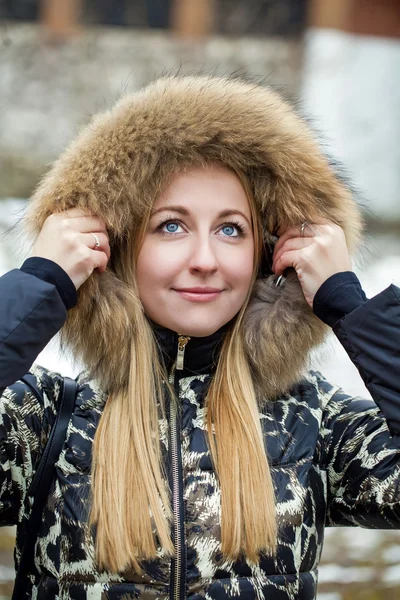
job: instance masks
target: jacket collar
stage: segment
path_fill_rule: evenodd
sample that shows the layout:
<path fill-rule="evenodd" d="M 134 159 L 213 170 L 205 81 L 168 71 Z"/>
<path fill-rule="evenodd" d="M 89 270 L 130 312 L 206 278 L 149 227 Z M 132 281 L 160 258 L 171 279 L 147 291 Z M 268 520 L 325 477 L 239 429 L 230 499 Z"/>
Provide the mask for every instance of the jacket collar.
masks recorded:
<path fill-rule="evenodd" d="M 211 335 L 203 337 L 191 337 L 185 346 L 183 364 L 183 369 L 175 371 L 179 377 L 187 377 L 199 374 L 208 374 L 214 371 L 218 362 L 223 340 L 230 327 L 228 323 Z M 162 358 L 167 371 L 170 372 L 177 359 L 178 349 L 178 333 L 166 328 L 157 325 L 151 322 Z"/>

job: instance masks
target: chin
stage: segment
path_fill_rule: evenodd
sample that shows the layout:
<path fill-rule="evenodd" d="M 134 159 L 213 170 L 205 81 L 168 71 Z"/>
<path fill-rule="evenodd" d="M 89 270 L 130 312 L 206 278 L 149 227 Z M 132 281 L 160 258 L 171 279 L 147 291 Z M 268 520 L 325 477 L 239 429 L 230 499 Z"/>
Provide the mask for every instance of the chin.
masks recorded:
<path fill-rule="evenodd" d="M 226 324 L 227 321 L 220 322 L 211 324 L 199 323 L 193 323 L 183 322 L 179 324 L 175 322 L 168 328 L 176 332 L 176 333 L 192 337 L 206 337 L 211 335 L 217 331 Z"/>
<path fill-rule="evenodd" d="M 217 331 L 222 325 L 215 327 L 185 327 L 183 326 L 179 328 L 173 328 L 176 333 L 192 337 L 206 337 L 211 335 Z"/>

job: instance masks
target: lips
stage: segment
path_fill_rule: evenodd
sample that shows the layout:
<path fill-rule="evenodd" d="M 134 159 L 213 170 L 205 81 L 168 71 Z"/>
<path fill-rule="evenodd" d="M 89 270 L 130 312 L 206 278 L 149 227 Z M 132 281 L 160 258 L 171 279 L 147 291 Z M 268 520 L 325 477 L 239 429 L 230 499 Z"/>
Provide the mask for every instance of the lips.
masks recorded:
<path fill-rule="evenodd" d="M 195 287 L 191 288 L 185 288 L 175 289 L 174 291 L 179 294 L 182 298 L 191 302 L 210 302 L 218 298 L 223 290 L 217 288 L 205 287 Z"/>
<path fill-rule="evenodd" d="M 175 291 L 188 293 L 197 293 L 202 294 L 213 293 L 217 293 L 222 291 L 221 289 L 210 287 L 194 287 L 190 288 L 180 288 L 175 290 Z"/>

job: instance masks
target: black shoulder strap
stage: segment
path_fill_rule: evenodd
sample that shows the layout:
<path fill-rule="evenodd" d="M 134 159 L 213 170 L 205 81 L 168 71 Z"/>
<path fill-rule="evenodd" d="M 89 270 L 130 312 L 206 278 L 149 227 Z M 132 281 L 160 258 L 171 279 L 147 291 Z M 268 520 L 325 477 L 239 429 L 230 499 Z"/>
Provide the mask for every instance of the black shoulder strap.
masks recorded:
<path fill-rule="evenodd" d="M 30 488 L 30 494 L 34 495 L 34 500 L 29 521 L 27 527 L 25 544 L 23 548 L 20 562 L 16 576 L 12 600 L 21 600 L 29 598 L 29 583 L 28 574 L 33 570 L 34 549 L 42 519 L 42 514 L 50 489 L 51 484 L 54 477 L 54 467 L 63 446 L 69 421 L 73 412 L 77 391 L 77 383 L 72 379 L 64 377 L 61 400 L 59 405 L 56 419 L 51 431 L 39 465 Z M 37 396 L 39 392 L 30 381 L 23 379 Z"/>

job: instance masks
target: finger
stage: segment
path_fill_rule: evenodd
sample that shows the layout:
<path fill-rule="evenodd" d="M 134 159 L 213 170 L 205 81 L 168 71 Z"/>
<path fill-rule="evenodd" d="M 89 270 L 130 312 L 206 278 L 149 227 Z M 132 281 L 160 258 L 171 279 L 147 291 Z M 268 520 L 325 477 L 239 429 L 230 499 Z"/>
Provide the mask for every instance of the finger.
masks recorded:
<path fill-rule="evenodd" d="M 314 242 L 314 238 L 308 237 L 301 238 L 296 237 L 296 238 L 288 238 L 282 247 L 274 250 L 273 260 L 272 267 L 274 271 L 274 265 L 277 263 L 284 252 L 303 249 L 313 244 Z"/>
<path fill-rule="evenodd" d="M 77 208 L 73 208 L 65 211 L 52 213 L 47 220 L 53 220 L 60 221 L 66 225 L 79 231 L 80 223 L 83 227 L 82 231 L 86 230 L 91 222 L 92 230 L 106 231 L 106 226 L 104 220 L 94 214 L 89 213 Z M 96 222 L 98 226 L 94 226 Z"/>
<path fill-rule="evenodd" d="M 315 234 L 315 229 L 312 229 L 312 225 L 308 225 L 304 229 L 303 236 L 301 230 L 301 225 L 297 226 L 293 226 L 287 229 L 279 238 L 275 246 L 275 252 L 278 252 L 280 250 L 287 240 L 294 238 L 301 238 L 303 239 L 309 237 L 313 237 Z"/>
<path fill-rule="evenodd" d="M 78 218 L 95 216 L 97 216 L 90 211 L 79 208 L 75 207 L 71 208 L 64 211 L 52 213 L 58 217 L 63 218 Z"/>
<path fill-rule="evenodd" d="M 277 234 L 280 238 L 286 235 L 287 234 L 292 237 L 296 235 L 301 235 L 301 230 L 303 223 L 299 223 L 298 225 L 294 225 L 289 227 L 283 226 L 279 228 Z M 306 224 L 304 228 L 304 232 L 311 227 L 314 223 L 305 222 Z"/>
<path fill-rule="evenodd" d="M 285 252 L 280 256 L 279 260 L 275 262 L 275 266 L 273 270 L 276 275 L 282 275 L 287 268 L 292 267 L 297 270 L 297 266 L 299 261 L 300 250 L 293 250 L 291 251 Z"/>
<path fill-rule="evenodd" d="M 110 257 L 110 248 L 109 243 L 108 236 L 102 232 L 97 231 L 93 232 L 82 234 L 81 238 L 83 242 L 88 247 L 93 250 L 100 251 L 100 250 L 106 252 L 107 256 Z M 100 246 L 95 247 L 97 242 L 96 237 L 100 243 Z"/>
<path fill-rule="evenodd" d="M 106 253 L 102 251 L 95 250 L 91 250 L 91 254 L 93 262 L 93 270 L 97 269 L 100 272 L 104 272 L 106 269 L 108 262 L 108 257 Z"/>
<path fill-rule="evenodd" d="M 312 221 L 305 220 L 297 225 L 288 227 L 285 225 L 280 226 L 277 231 L 277 235 L 280 237 L 286 233 L 289 229 L 291 230 L 298 231 L 301 236 L 301 227 L 304 223 L 306 224 L 304 228 L 304 234 L 307 230 L 312 231 L 320 225 L 323 225 L 331 223 L 327 219 L 319 218 L 314 217 Z"/>
<path fill-rule="evenodd" d="M 63 222 L 66 227 L 74 230 L 81 233 L 98 232 L 106 232 L 106 227 L 104 221 L 98 217 L 94 216 L 78 216 L 71 218 L 63 219 Z"/>
<path fill-rule="evenodd" d="M 82 208 L 77 207 L 73 207 L 64 211 L 60 214 L 73 218 L 73 217 L 86 216 L 90 216 L 90 211 Z"/>

